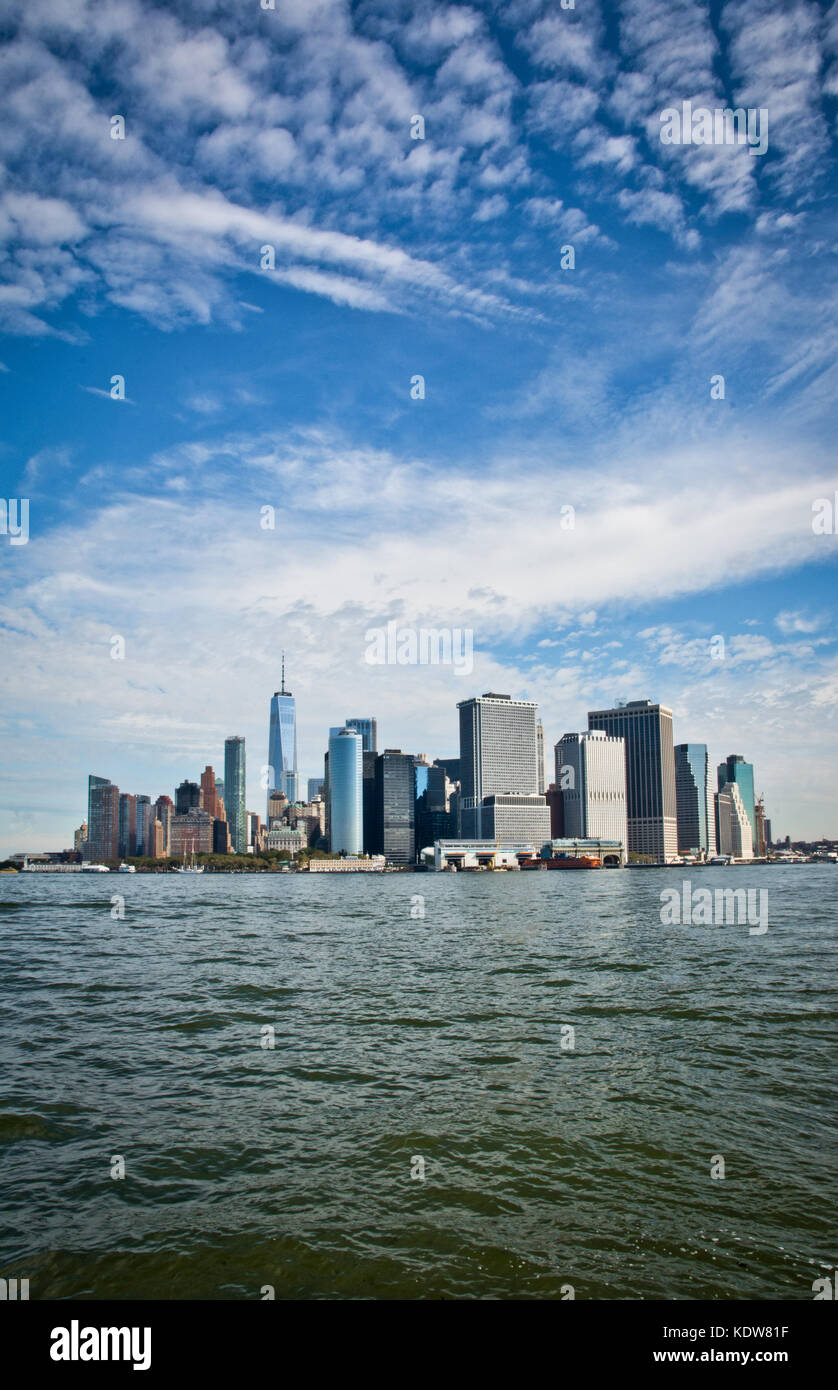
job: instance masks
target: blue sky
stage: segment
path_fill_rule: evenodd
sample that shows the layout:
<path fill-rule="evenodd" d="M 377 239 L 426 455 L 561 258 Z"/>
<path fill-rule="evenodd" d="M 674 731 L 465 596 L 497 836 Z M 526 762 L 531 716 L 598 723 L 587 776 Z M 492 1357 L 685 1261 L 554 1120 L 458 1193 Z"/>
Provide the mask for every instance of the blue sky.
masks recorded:
<path fill-rule="evenodd" d="M 548 747 L 605 701 L 650 697 L 674 708 L 676 740 L 708 741 L 713 764 L 732 751 L 750 757 L 776 833 L 836 835 L 836 537 L 813 533 L 813 502 L 836 494 L 835 134 L 838 109 L 838 8 L 810 0 L 601 4 L 591 0 L 458 5 L 327 0 L 149 5 L 138 0 L 0 0 L 0 236 L 5 254 L 0 298 L 3 497 L 30 499 L 30 542 L 13 547 L 0 535 L 3 761 L 0 770 L 0 852 L 66 846 L 83 815 L 89 770 L 155 797 L 211 762 L 221 776 L 225 734 L 247 737 L 249 807 L 264 810 L 259 781 L 282 646 L 298 707 L 301 772 L 318 773 L 329 727 L 352 715 L 377 715 L 381 743 L 435 756 L 457 751 L 456 700 L 493 688 L 539 701 Z M 474 629 L 474 672 L 365 664 L 365 632 L 395 617 L 403 626 Z M 768 147 L 661 145 L 660 112 L 685 100 L 711 109 L 738 104 L 768 111 Z M 109 398 L 113 375 L 125 377 L 126 401 Z M 259 527 L 262 507 L 276 508 L 275 530 Z M 262 246 L 275 246 L 275 269 L 260 268 Z M 110 138 L 113 115 L 125 117 L 125 140 Z M 111 660 L 112 636 L 125 638 L 125 660 Z M 425 399 L 410 399 L 414 375 L 425 377 Z M 575 507 L 575 529 L 561 528 L 562 506 Z M 715 375 L 724 375 L 725 399 L 710 397 Z M 410 138 L 414 115 L 424 119 L 425 139 Z"/>

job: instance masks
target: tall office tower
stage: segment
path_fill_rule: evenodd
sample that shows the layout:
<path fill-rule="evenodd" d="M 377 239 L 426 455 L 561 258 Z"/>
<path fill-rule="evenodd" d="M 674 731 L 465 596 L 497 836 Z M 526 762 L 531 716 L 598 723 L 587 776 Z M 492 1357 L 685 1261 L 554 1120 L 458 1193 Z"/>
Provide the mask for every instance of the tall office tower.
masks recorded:
<path fill-rule="evenodd" d="M 750 823 L 753 843 L 756 842 L 755 795 L 754 786 L 754 767 L 740 755 L 730 755 L 718 767 L 718 791 L 722 791 L 728 783 L 735 782 L 739 785 L 740 797 Z"/>
<path fill-rule="evenodd" d="M 375 759 L 375 785 L 378 821 L 380 826 L 380 851 L 391 864 L 409 865 L 415 863 L 416 847 L 415 831 L 416 819 L 416 789 L 414 757 L 397 749 L 387 749 Z"/>
<path fill-rule="evenodd" d="M 136 852 L 138 856 L 147 856 L 151 854 L 151 829 L 154 817 L 150 797 L 145 795 L 137 795 L 136 800 Z"/>
<path fill-rule="evenodd" d="M 381 827 L 376 790 L 376 764 L 378 755 L 374 750 L 362 751 L 362 802 L 363 824 L 363 850 L 365 854 L 376 854 L 381 852 Z"/>
<path fill-rule="evenodd" d="M 137 813 L 136 796 L 122 792 L 119 797 L 118 846 L 118 853 L 121 857 L 137 855 Z"/>
<path fill-rule="evenodd" d="M 707 857 L 716 853 L 715 821 L 713 791 L 710 780 L 710 769 L 707 745 L 702 743 L 686 743 L 675 746 L 676 807 L 678 850 L 680 854 L 702 853 Z"/>
<path fill-rule="evenodd" d="M 771 819 L 766 817 L 764 820 L 764 839 L 766 851 L 771 848 L 773 843 Z"/>
<path fill-rule="evenodd" d="M 307 779 L 307 798 L 309 803 L 317 796 L 323 794 L 324 788 L 324 777 L 320 776 Z"/>
<path fill-rule="evenodd" d="M 232 852 L 229 830 L 226 820 L 215 817 L 212 822 L 212 847 L 213 853 L 224 854 Z"/>
<path fill-rule="evenodd" d="M 377 752 L 377 720 L 371 717 L 366 718 L 351 718 L 346 720 L 346 727 L 353 729 L 361 735 L 363 741 L 362 752 Z"/>
<path fill-rule="evenodd" d="M 216 778 L 216 792 L 219 800 L 223 801 L 224 795 L 224 783 L 223 779 Z"/>
<path fill-rule="evenodd" d="M 726 784 L 715 796 L 716 825 L 719 854 L 729 855 L 738 859 L 748 860 L 753 858 L 753 843 L 750 822 L 741 795 L 739 784 L 734 781 Z"/>
<path fill-rule="evenodd" d="M 216 778 L 212 767 L 208 764 L 201 775 L 200 786 L 200 808 L 204 810 L 214 818 L 218 815 L 218 794 Z"/>
<path fill-rule="evenodd" d="M 675 768 L 671 709 L 646 699 L 609 709 L 588 713 L 588 730 L 600 729 L 614 737 L 624 737 L 626 746 L 626 767 L 628 852 L 646 855 L 664 861 L 677 854 L 677 810 L 675 786 Z"/>
<path fill-rule="evenodd" d="M 275 790 L 269 794 L 268 803 L 268 818 L 267 825 L 269 829 L 274 821 L 282 821 L 286 818 L 286 814 L 290 804 L 286 795 L 282 791 Z"/>
<path fill-rule="evenodd" d="M 536 706 L 534 702 L 513 701 L 510 696 L 489 693 L 458 703 L 459 723 L 461 789 L 460 808 L 462 833 L 465 838 L 481 838 L 480 809 L 484 797 L 496 793 L 537 793 L 538 778 L 537 767 Z"/>
<path fill-rule="evenodd" d="M 170 821 L 175 812 L 172 799 L 166 795 L 161 795 L 155 802 L 154 807 L 156 820 L 163 826 L 163 853 L 168 855 L 169 851 Z"/>
<path fill-rule="evenodd" d="M 247 834 L 245 800 L 246 789 L 245 738 L 238 736 L 231 736 L 225 740 L 225 757 L 224 774 L 226 816 L 234 851 L 238 854 L 245 854 L 247 850 Z"/>
<path fill-rule="evenodd" d="M 764 855 L 767 847 L 766 834 L 766 820 L 764 812 L 764 800 L 762 794 L 757 800 L 755 806 L 755 827 L 754 854 L 760 856 Z"/>
<path fill-rule="evenodd" d="M 330 842 L 332 853 L 361 854 L 363 847 L 363 783 L 362 738 L 355 730 L 334 728 L 330 730 L 328 760 Z"/>
<path fill-rule="evenodd" d="M 537 746 L 538 793 L 542 795 L 545 794 L 546 781 L 545 776 L 545 755 L 544 732 L 541 720 L 539 719 L 536 726 Z"/>
<path fill-rule="evenodd" d="M 87 817 L 88 833 L 91 834 L 92 820 L 92 794 L 94 789 L 98 787 L 104 787 L 112 785 L 109 779 L 93 775 L 89 775 L 88 780 L 88 798 Z"/>
<path fill-rule="evenodd" d="M 175 813 L 180 816 L 194 809 L 200 809 L 200 797 L 201 793 L 199 784 L 185 780 L 175 789 Z"/>
<path fill-rule="evenodd" d="M 556 784 L 562 794 L 563 835 L 567 837 L 617 840 L 626 848 L 627 840 L 627 800 L 625 742 L 622 737 L 613 737 L 597 728 L 584 733 L 566 733 L 555 746 L 555 762 Z"/>
<path fill-rule="evenodd" d="M 93 862 L 117 858 L 119 851 L 119 823 L 120 795 L 118 787 L 98 777 L 89 790 L 89 801 L 90 807 L 86 858 Z"/>
<path fill-rule="evenodd" d="M 487 827 L 483 826 L 482 807 L 486 799 L 494 795 L 538 796 L 538 764 L 535 702 L 514 700 L 509 696 L 491 692 L 459 703 L 461 796 L 460 801 L 461 836 L 471 839 L 496 835 L 494 812 L 487 820 Z M 541 797 L 543 829 L 542 843 L 549 838 L 549 816 L 545 799 Z M 533 826 L 532 807 L 522 805 L 522 825 Z M 514 818 L 507 810 L 504 815 L 504 823 L 509 826 Z"/>
<path fill-rule="evenodd" d="M 268 798 L 274 789 L 284 792 L 290 802 L 294 803 L 300 799 L 298 782 L 296 716 L 294 695 L 285 689 L 285 664 L 283 651 L 282 664 L 281 688 L 272 697 L 270 711 L 268 766 Z M 229 813 L 229 801 L 226 797 L 227 807 Z"/>
<path fill-rule="evenodd" d="M 74 831 L 74 852 L 83 852 L 84 848 L 87 842 L 88 830 L 87 822 L 83 822 L 81 826 Z"/>
<path fill-rule="evenodd" d="M 555 783 L 551 783 L 545 792 L 545 796 L 550 816 L 550 839 L 556 839 L 565 837 L 564 822 L 564 814 L 563 793 L 560 786 Z"/>

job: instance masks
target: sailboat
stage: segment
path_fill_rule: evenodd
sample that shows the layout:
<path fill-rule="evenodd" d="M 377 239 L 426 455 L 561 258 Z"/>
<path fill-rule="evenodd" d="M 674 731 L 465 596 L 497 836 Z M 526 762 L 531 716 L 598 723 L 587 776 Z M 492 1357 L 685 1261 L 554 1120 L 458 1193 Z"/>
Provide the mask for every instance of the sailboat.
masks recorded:
<path fill-rule="evenodd" d="M 194 841 L 192 841 L 191 860 L 188 866 L 186 862 L 186 850 L 183 851 L 183 864 L 174 871 L 180 874 L 199 874 L 204 872 L 204 865 L 195 865 Z"/>

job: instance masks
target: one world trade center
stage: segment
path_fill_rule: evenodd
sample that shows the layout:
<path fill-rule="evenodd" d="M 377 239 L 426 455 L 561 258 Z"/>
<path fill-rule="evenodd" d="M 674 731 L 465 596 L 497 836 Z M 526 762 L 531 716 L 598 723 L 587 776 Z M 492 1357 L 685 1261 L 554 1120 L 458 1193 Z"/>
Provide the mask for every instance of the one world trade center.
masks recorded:
<path fill-rule="evenodd" d="M 268 773 L 268 805 L 273 790 L 284 793 L 292 804 L 299 800 L 298 787 L 296 720 L 295 701 L 293 695 L 285 689 L 285 665 L 283 652 L 282 659 L 282 678 L 280 690 L 274 693 L 271 701 L 270 714 Z M 267 818 L 269 824 L 269 812 Z"/>

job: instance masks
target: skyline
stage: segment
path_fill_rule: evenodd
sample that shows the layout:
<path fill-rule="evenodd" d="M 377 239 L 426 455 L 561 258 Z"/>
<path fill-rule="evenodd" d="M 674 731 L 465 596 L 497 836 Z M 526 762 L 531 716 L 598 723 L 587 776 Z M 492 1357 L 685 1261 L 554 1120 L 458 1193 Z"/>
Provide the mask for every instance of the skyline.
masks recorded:
<path fill-rule="evenodd" d="M 252 792 L 258 777 L 259 797 L 270 796 L 262 787 L 262 780 L 268 769 L 266 764 L 260 764 L 247 754 L 246 740 L 240 735 L 226 735 L 223 741 L 221 765 L 226 775 L 229 745 L 244 743 L 245 785 L 242 812 L 257 814 L 267 824 L 260 810 L 253 812 L 253 807 L 260 803 Z M 725 754 L 715 763 L 713 750 L 701 740 L 693 738 L 687 740 L 679 739 L 673 720 L 673 748 L 677 757 L 679 745 L 685 744 L 689 747 L 706 747 L 709 773 L 708 790 L 715 791 L 725 763 L 729 766 L 736 760 L 743 761 L 742 753 Z M 554 758 L 558 747 L 566 737 L 590 736 L 589 721 L 596 716 L 593 711 L 587 711 L 584 722 L 575 730 L 566 730 L 554 739 L 545 736 L 546 783 L 555 785 Z M 412 756 L 427 756 L 431 759 L 450 757 L 460 760 L 461 750 L 459 746 L 460 732 L 458 728 L 456 751 L 422 748 L 408 744 L 403 747 L 383 741 L 378 752 L 406 753 Z M 349 716 L 345 726 L 330 725 L 326 735 L 324 755 L 328 750 L 333 737 L 343 732 L 353 732 L 360 736 L 351 726 L 376 720 L 375 716 L 361 718 Z M 800 835 L 795 828 L 778 830 L 777 820 L 766 797 L 766 813 L 771 822 L 774 839 L 777 843 L 788 834 L 794 839 L 819 838 Z M 101 771 L 96 774 L 87 773 L 87 780 L 111 782 L 123 793 L 130 789 L 117 773 L 109 772 L 103 777 Z M 66 833 L 67 844 L 34 845 L 30 844 L 26 847 L 33 852 L 49 849 L 54 850 L 71 847 L 70 840 L 78 826 L 74 824 Z M 148 788 L 142 792 L 132 790 L 131 795 L 149 797 L 153 804 L 159 796 L 169 796 L 180 783 L 173 783 L 169 790 L 158 791 Z M 749 786 L 754 797 L 762 796 L 762 773 L 758 767 L 753 767 L 754 777 Z M 469 696 L 464 705 L 473 705 L 495 697 L 492 692 L 484 692 L 482 696 Z M 322 772 L 314 777 L 309 777 L 299 770 L 296 779 L 300 789 L 318 777 L 322 779 Z M 0 857 L 20 852 L 22 847 L 13 848 L 0 845 Z M 192 768 L 182 769 L 181 782 L 190 782 L 192 778 Z M 664 701 L 648 701 L 645 697 L 634 702 L 638 706 L 649 703 L 666 707 Z M 753 759 L 745 755 L 744 762 L 753 766 Z M 536 718 L 537 702 L 533 702 L 534 706 L 532 717 Z M 228 795 L 225 776 L 225 807 Z M 208 766 L 213 768 L 214 764 L 211 754 Z M 301 790 L 298 800 L 304 800 Z M 230 818 L 230 808 L 227 812 L 228 823 Z M 231 824 L 231 838 L 235 834 Z M 87 819 L 86 806 L 83 819 Z M 836 838 L 827 834 L 824 838 Z M 457 711 L 462 720 L 462 711 Z M 519 697 L 513 696 L 513 702 Z M 271 736 L 269 728 L 268 742 Z M 203 785 L 203 773 L 201 779 Z"/>
<path fill-rule="evenodd" d="M 279 687 L 279 646 L 293 654 L 301 774 L 317 773 L 339 681 L 345 710 L 375 710 L 389 746 L 452 752 L 451 707 L 471 690 L 509 690 L 538 702 L 550 746 L 591 710 L 654 691 L 673 709 L 676 741 L 706 741 L 716 760 L 740 750 L 757 766 L 776 834 L 836 835 L 838 644 L 832 612 L 836 587 L 835 121 L 838 114 L 838 9 L 809 0 L 671 4 L 664 15 L 586 0 L 568 11 L 534 0 L 469 5 L 276 1 L 275 11 L 190 0 L 162 8 L 141 0 L 68 0 L 52 12 L 8 0 L 2 66 L 8 95 L 0 221 L 9 282 L 1 300 L 2 497 L 29 499 L 28 543 L 0 534 L 3 735 L 12 752 L 0 771 L 0 843 L 49 849 L 77 817 L 79 784 L 105 762 L 121 786 L 175 785 L 237 730 L 265 762 L 263 697 Z M 369 665 L 364 635 L 389 623 L 474 632 L 473 670 Z M 767 149 L 661 143 L 661 111 L 734 105 L 767 111 Z"/>

